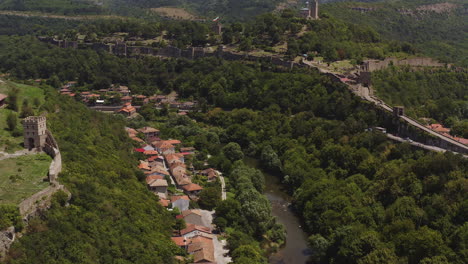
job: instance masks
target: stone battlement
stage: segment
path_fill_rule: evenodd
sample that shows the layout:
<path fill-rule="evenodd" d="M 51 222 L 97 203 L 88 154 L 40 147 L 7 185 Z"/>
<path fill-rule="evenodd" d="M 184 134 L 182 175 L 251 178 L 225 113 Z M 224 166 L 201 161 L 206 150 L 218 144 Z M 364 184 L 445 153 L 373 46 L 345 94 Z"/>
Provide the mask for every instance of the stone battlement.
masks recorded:
<path fill-rule="evenodd" d="M 23 124 L 36 124 L 44 122 L 45 124 L 46 120 L 46 117 L 42 116 L 30 116 L 23 119 Z"/>

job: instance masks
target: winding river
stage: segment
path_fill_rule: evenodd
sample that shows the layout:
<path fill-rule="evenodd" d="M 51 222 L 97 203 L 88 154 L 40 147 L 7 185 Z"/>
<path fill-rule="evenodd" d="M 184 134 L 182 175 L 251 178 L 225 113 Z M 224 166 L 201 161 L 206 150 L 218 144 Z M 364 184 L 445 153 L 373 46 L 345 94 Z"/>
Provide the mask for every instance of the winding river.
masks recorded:
<path fill-rule="evenodd" d="M 291 197 L 281 189 L 281 183 L 278 177 L 270 174 L 262 170 L 257 159 L 249 158 L 245 158 L 244 162 L 251 167 L 261 170 L 265 177 L 266 186 L 265 187 L 265 194 L 272 205 L 272 214 L 277 217 L 278 221 L 285 226 L 287 232 L 286 241 L 286 245 L 270 257 L 269 263 L 274 264 L 303 264 L 308 263 L 307 261 L 311 253 L 310 249 L 307 244 L 307 234 L 300 228 L 301 224 L 300 220 L 293 212 L 290 205 L 291 203 Z"/>

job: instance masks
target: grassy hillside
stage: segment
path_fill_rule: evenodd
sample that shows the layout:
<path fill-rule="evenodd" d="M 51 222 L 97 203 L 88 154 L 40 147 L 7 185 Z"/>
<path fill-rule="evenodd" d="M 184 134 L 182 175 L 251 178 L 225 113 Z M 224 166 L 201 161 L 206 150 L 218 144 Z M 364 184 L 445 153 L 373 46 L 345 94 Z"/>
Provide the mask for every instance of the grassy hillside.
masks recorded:
<path fill-rule="evenodd" d="M 0 172 L 0 204 L 16 204 L 35 193 L 49 186 L 49 182 L 43 181 L 48 175 L 48 170 L 51 160 L 49 156 L 45 154 L 40 154 L 36 155 L 30 155 L 7 159 L 0 161 L 0 168 L 2 168 Z"/>
<path fill-rule="evenodd" d="M 17 112 L 17 116 L 19 116 L 25 106 L 24 101 L 28 104 L 35 113 L 39 106 L 44 103 L 44 94 L 43 90 L 37 87 L 13 82 L 0 79 L 0 93 L 6 94 L 11 96 L 17 90 L 17 105 L 18 109 L 15 111 L 6 107 L 0 109 L 0 151 L 13 152 L 22 149 L 23 138 L 22 133 L 22 129 L 19 118 L 17 121 L 17 125 L 15 130 L 11 131 L 7 128 L 7 116 L 13 112 Z"/>
<path fill-rule="evenodd" d="M 440 1 L 442 0 L 416 0 L 412 1 L 380 1 L 375 3 L 349 2 L 338 3 L 322 5 L 322 13 L 328 13 L 336 17 L 355 24 L 370 26 L 376 29 L 384 38 L 408 42 L 414 45 L 419 52 L 429 56 L 437 58 L 447 62 L 454 62 L 466 66 L 468 65 L 468 33 L 466 32 L 467 24 L 466 15 L 465 11 L 467 7 L 466 1 L 456 0 Z M 364 10 L 356 10 L 356 8 L 364 8 Z"/>

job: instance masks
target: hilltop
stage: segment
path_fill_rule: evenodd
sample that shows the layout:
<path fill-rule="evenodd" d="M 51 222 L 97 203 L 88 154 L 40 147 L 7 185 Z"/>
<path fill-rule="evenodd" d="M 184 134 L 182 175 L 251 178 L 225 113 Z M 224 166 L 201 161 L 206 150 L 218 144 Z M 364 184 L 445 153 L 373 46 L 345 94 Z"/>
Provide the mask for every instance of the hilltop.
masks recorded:
<path fill-rule="evenodd" d="M 466 41 L 468 34 L 465 30 L 467 26 L 466 13 L 466 2 L 458 0 L 445 1 L 427 0 L 416 0 L 414 1 L 379 1 L 371 3 L 361 2 L 343 2 L 323 5 L 323 12 L 351 23 L 363 26 L 370 26 L 380 33 L 385 39 L 406 42 L 414 46 L 417 51 L 429 56 L 440 59 L 446 62 L 454 62 L 464 66 L 468 66 L 468 42 Z"/>

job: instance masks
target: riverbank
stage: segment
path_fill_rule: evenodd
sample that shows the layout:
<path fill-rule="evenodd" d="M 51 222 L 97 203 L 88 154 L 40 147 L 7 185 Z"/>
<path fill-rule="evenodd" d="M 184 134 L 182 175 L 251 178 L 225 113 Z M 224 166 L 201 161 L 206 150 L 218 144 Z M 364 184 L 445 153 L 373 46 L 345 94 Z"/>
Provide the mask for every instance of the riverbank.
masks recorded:
<path fill-rule="evenodd" d="M 249 166 L 261 170 L 265 177 L 265 191 L 264 193 L 272 205 L 272 214 L 277 218 L 279 223 L 283 224 L 286 230 L 286 244 L 277 252 L 271 255 L 269 259 L 269 263 L 274 264 L 306 264 L 312 251 L 308 246 L 307 241 L 307 235 L 301 228 L 301 220 L 292 212 L 291 203 L 292 198 L 282 190 L 279 177 L 266 172 L 261 168 L 258 160 L 247 157 L 243 161 Z"/>

